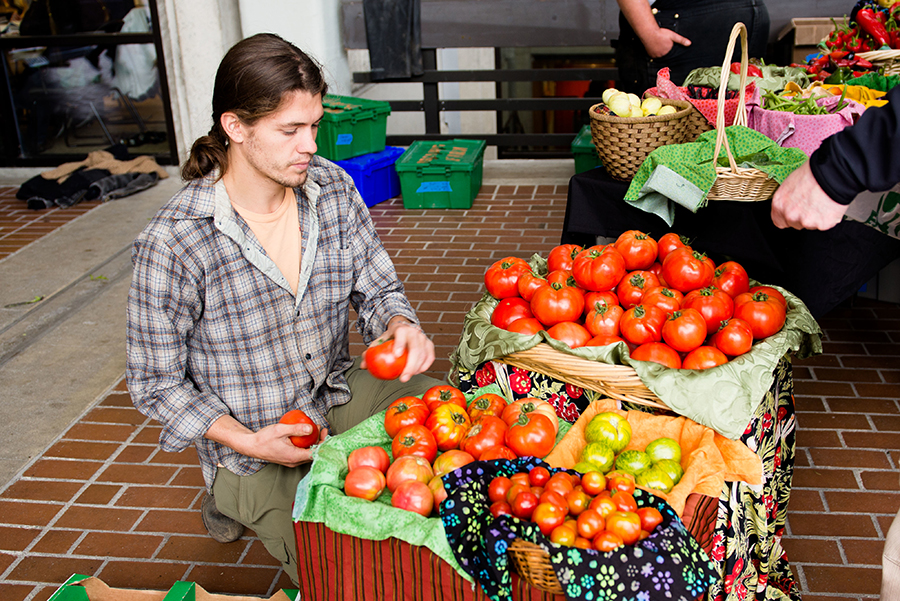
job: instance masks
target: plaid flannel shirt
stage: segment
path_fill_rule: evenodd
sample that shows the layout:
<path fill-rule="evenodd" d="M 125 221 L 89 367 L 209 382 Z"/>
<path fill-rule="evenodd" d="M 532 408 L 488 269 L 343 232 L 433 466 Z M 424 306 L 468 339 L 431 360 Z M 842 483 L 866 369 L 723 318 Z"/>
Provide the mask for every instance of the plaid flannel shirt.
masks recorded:
<path fill-rule="evenodd" d="M 165 451 L 178 452 L 193 444 L 197 449 L 206 485 L 211 488 L 218 464 L 238 475 L 253 474 L 266 464 L 203 437 L 213 421 L 228 414 L 253 431 L 277 422 L 285 412 L 299 407 L 321 426 L 325 426 L 328 409 L 351 400 L 344 372 L 353 364 L 349 352 L 349 311 L 351 304 L 357 312 L 357 326 L 367 344 L 384 331 L 390 318 L 397 315 L 418 323 L 364 204 L 349 175 L 329 161 L 314 156 L 305 186 L 296 189 L 302 238 L 301 276 L 296 295 L 242 218 L 233 210 L 223 184 L 211 176 L 190 182 L 161 209 L 135 241 L 132 252 L 134 273 L 127 306 L 127 383 L 136 408 L 161 423 L 160 446 Z"/>

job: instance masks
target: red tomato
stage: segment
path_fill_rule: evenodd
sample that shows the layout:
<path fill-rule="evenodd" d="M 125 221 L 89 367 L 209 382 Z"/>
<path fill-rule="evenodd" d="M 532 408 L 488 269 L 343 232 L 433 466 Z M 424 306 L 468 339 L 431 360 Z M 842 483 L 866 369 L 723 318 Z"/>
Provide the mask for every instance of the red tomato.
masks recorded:
<path fill-rule="evenodd" d="M 498 328 L 505 329 L 513 322 L 519 319 L 534 317 L 529 302 L 522 298 L 518 297 L 510 297 L 500 301 L 491 314 L 491 324 Z"/>
<path fill-rule="evenodd" d="M 696 309 L 703 317 L 707 326 L 706 335 L 710 336 L 718 330 L 722 322 L 732 317 L 734 309 L 734 302 L 729 295 L 713 286 L 705 288 L 694 290 L 685 295 L 682 307 Z"/>
<path fill-rule="evenodd" d="M 713 285 L 727 294 L 732 298 L 749 290 L 749 278 L 747 272 L 739 263 L 732 261 L 728 261 L 721 264 L 715 269 L 714 276 Z"/>
<path fill-rule="evenodd" d="M 491 448 L 481 454 L 480 459 L 482 461 L 498 460 L 500 459 L 513 460 L 517 458 L 515 453 L 505 445 L 495 447 Z"/>
<path fill-rule="evenodd" d="M 439 455 L 432 465 L 435 476 L 442 476 L 475 461 L 475 457 L 465 451 L 457 449 L 451 449 Z"/>
<path fill-rule="evenodd" d="M 605 520 L 598 510 L 588 508 L 578 515 L 576 525 L 578 535 L 588 539 L 592 539 L 601 531 L 605 529 Z"/>
<path fill-rule="evenodd" d="M 596 291 L 585 291 L 585 307 L 584 316 L 586 317 L 592 310 L 596 308 L 597 303 L 604 303 L 610 307 L 619 305 L 618 298 L 614 290 L 600 292 Z"/>
<path fill-rule="evenodd" d="M 638 305 L 625 311 L 622 316 L 619 323 L 620 334 L 626 341 L 639 345 L 649 342 L 659 342 L 662 338 L 662 332 L 666 319 L 666 313 L 659 307 Z"/>
<path fill-rule="evenodd" d="M 501 418 L 508 426 L 512 426 L 519 418 L 522 413 L 530 414 L 534 412 L 545 415 L 554 425 L 554 437 L 558 429 L 558 419 L 554 407 L 547 401 L 541 399 L 528 397 L 530 398 L 524 398 L 509 404 L 501 414 Z"/>
<path fill-rule="evenodd" d="M 614 491 L 611 498 L 619 511 L 626 512 L 637 512 L 637 504 L 632 494 L 630 493 L 619 491 Z"/>
<path fill-rule="evenodd" d="M 619 322 L 624 311 L 623 307 L 616 305 L 610 305 L 599 300 L 587 314 L 585 320 L 585 326 L 593 337 L 602 336 L 616 336 L 619 332 Z"/>
<path fill-rule="evenodd" d="M 418 481 L 411 480 L 401 483 L 392 494 L 391 501 L 391 505 L 396 508 L 414 512 L 426 517 L 430 515 L 434 506 L 434 496 L 428 485 Z"/>
<path fill-rule="evenodd" d="M 502 515 L 512 515 L 512 510 L 510 504 L 504 500 L 500 500 L 502 501 L 497 501 L 491 504 L 490 509 L 491 514 L 494 518 L 498 518 Z"/>
<path fill-rule="evenodd" d="M 763 292 L 768 295 L 770 298 L 776 300 L 787 312 L 787 301 L 783 294 L 775 288 L 768 286 L 757 286 L 750 288 L 749 293 Z"/>
<path fill-rule="evenodd" d="M 533 318 L 527 318 L 517 319 L 508 325 L 507 330 L 529 336 L 532 336 L 545 329 L 543 324 L 537 319 L 532 317 Z"/>
<path fill-rule="evenodd" d="M 509 479 L 515 484 L 524 484 L 527 488 L 531 486 L 527 473 L 521 472 L 513 474 Z"/>
<path fill-rule="evenodd" d="M 677 248 L 690 247 L 690 240 L 673 232 L 665 234 L 658 240 L 658 261 L 662 264 L 668 254 Z"/>
<path fill-rule="evenodd" d="M 735 306 L 734 317 L 745 321 L 750 326 L 754 340 L 760 340 L 768 337 L 778 332 L 784 324 L 786 317 L 785 309 L 776 298 L 770 296 L 764 292 L 748 293 L 735 297 Z"/>
<path fill-rule="evenodd" d="M 531 516 L 531 520 L 536 524 L 545 536 L 549 536 L 553 530 L 564 523 L 568 512 L 567 508 L 562 507 L 554 503 L 546 502 L 540 502 L 534 509 Z"/>
<path fill-rule="evenodd" d="M 422 396 L 422 400 L 431 412 L 441 405 L 448 403 L 454 404 L 466 411 L 467 405 L 464 393 L 456 387 L 449 385 L 437 385 L 428 389 Z"/>
<path fill-rule="evenodd" d="M 639 540 L 641 528 L 641 523 L 640 519 L 636 513 L 629 511 L 625 512 L 621 511 L 616 511 L 606 517 L 606 529 L 614 534 L 618 535 L 626 545 L 632 545 Z"/>
<path fill-rule="evenodd" d="M 508 404 L 505 398 L 499 395 L 491 393 L 485 393 L 475 398 L 469 406 L 468 411 L 470 418 L 473 423 L 483 416 L 487 415 L 499 417 Z"/>
<path fill-rule="evenodd" d="M 648 235 L 636 230 L 629 230 L 620 235 L 614 244 L 615 248 L 621 253 L 625 261 L 625 266 L 627 271 L 641 270 L 645 270 L 656 261 L 658 254 L 658 246 L 656 241 Z"/>
<path fill-rule="evenodd" d="M 551 474 L 547 468 L 540 466 L 534 466 L 528 473 L 529 481 L 532 486 L 544 486 L 550 478 Z"/>
<path fill-rule="evenodd" d="M 582 475 L 581 480 L 581 485 L 584 492 L 591 496 L 595 496 L 606 489 L 606 477 L 601 471 L 590 471 Z"/>
<path fill-rule="evenodd" d="M 434 476 L 433 468 L 424 458 L 417 456 L 403 456 L 395 459 L 388 469 L 386 475 L 386 483 L 389 491 L 394 492 L 401 483 L 410 480 L 416 480 L 426 485 Z"/>
<path fill-rule="evenodd" d="M 665 286 L 664 280 L 661 274 L 662 272 L 662 265 L 658 260 L 652 264 L 647 270 L 655 274 L 660 281 L 661 286 Z"/>
<path fill-rule="evenodd" d="M 530 485 L 514 482 L 507 492 L 506 499 L 508 503 L 512 504 L 515 498 L 521 493 L 525 492 L 532 493 Z M 537 499 L 536 495 L 535 497 L 536 501 Z"/>
<path fill-rule="evenodd" d="M 399 356 L 394 353 L 394 338 L 383 343 L 373 346 L 368 347 L 364 354 L 364 360 L 366 365 L 366 369 L 376 378 L 384 380 L 392 380 L 399 377 L 406 365 L 408 354 L 406 347 Z"/>
<path fill-rule="evenodd" d="M 606 553 L 614 550 L 624 545 L 624 542 L 620 536 L 615 533 L 608 530 L 600 531 L 593 540 L 593 546 L 597 551 Z"/>
<path fill-rule="evenodd" d="M 570 270 L 560 270 L 550 271 L 547 276 L 547 281 L 549 285 L 558 284 L 562 286 L 579 288 Z M 581 293 L 584 293 L 583 289 Z"/>
<path fill-rule="evenodd" d="M 707 335 L 707 324 L 702 314 L 694 308 L 683 308 L 671 314 L 666 321 L 662 331 L 663 339 L 666 343 L 677 351 L 684 352 L 689 352 L 702 345 Z"/>
<path fill-rule="evenodd" d="M 660 286 L 650 289 L 645 292 L 641 302 L 645 306 L 655 306 L 665 311 L 667 316 L 673 312 L 681 308 L 684 296 L 681 292 L 664 286 Z"/>
<path fill-rule="evenodd" d="M 560 341 L 572 348 L 577 348 L 585 345 L 592 337 L 591 333 L 583 326 L 576 322 L 572 321 L 563 321 L 552 326 L 547 329 L 547 334 L 552 338 Z"/>
<path fill-rule="evenodd" d="M 517 281 L 517 289 L 520 297 L 529 303 L 535 291 L 540 287 L 548 285 L 547 279 L 536 275 L 531 271 L 521 273 Z"/>
<path fill-rule="evenodd" d="M 750 351 L 753 341 L 753 332 L 748 323 L 739 318 L 733 318 L 724 322 L 719 331 L 714 334 L 711 340 L 712 345 L 728 356 L 735 357 Z"/>
<path fill-rule="evenodd" d="M 361 466 L 350 470 L 345 478 L 344 487 L 345 494 L 350 497 L 361 498 L 369 501 L 373 501 L 381 495 L 386 485 L 386 481 L 384 473 L 373 467 L 369 466 Z"/>
<path fill-rule="evenodd" d="M 633 494 L 635 489 L 635 483 L 634 478 L 626 474 L 619 472 L 611 472 L 607 474 L 607 490 L 611 491 L 616 491 L 616 490 Z"/>
<path fill-rule="evenodd" d="M 627 342 L 619 336 L 602 336 L 596 336 L 587 342 L 584 346 L 605 346 L 619 342 Z"/>
<path fill-rule="evenodd" d="M 392 444 L 392 453 L 395 463 L 398 458 L 408 455 L 418 456 L 424 458 L 430 465 L 435 460 L 437 453 L 437 445 L 434 436 L 428 428 L 423 425 L 412 425 L 401 429 L 393 439 Z"/>
<path fill-rule="evenodd" d="M 491 502 L 495 502 L 505 500 L 508 492 L 513 483 L 509 478 L 502 476 L 497 476 L 491 480 L 489 485 L 488 496 Z"/>
<path fill-rule="evenodd" d="M 576 517 L 588 508 L 591 498 L 584 490 L 579 490 L 575 489 L 567 494 L 565 498 L 567 506 L 568 506 L 569 514 Z"/>
<path fill-rule="evenodd" d="M 723 352 L 716 348 L 711 346 L 701 346 L 688 353 L 681 365 L 682 369 L 689 369 L 702 370 L 717 366 L 728 362 L 728 358 Z"/>
<path fill-rule="evenodd" d="M 299 409 L 295 409 L 287 412 L 280 418 L 279 423 L 288 424 L 305 424 L 311 426 L 311 431 L 309 434 L 300 436 L 289 436 L 290 440 L 293 445 L 300 448 L 308 448 L 319 441 L 319 428 L 304 412 Z"/>
<path fill-rule="evenodd" d="M 520 457 L 531 456 L 543 458 L 554 448 L 556 434 L 554 424 L 547 416 L 536 412 L 521 414 L 518 420 L 507 430 L 505 442 L 508 447 Z"/>
<path fill-rule="evenodd" d="M 607 246 L 593 246 L 579 253 L 575 258 L 573 264 L 573 276 L 580 287 L 588 291 L 608 291 L 614 288 L 626 273 L 625 262 L 621 254 L 614 248 Z"/>
<path fill-rule="evenodd" d="M 392 439 L 403 428 L 410 425 L 424 425 L 430 412 L 425 402 L 417 397 L 409 396 L 405 396 L 397 399 L 391 403 L 386 411 L 384 425 L 387 433 Z"/>
<path fill-rule="evenodd" d="M 663 262 L 662 274 L 669 287 L 685 293 L 698 288 L 705 288 L 712 283 L 715 268 L 714 264 L 706 255 L 686 247 L 672 250 Z"/>
<path fill-rule="evenodd" d="M 483 415 L 473 424 L 460 444 L 460 449 L 472 455 L 476 460 L 480 460 L 483 454 L 491 448 L 504 445 L 506 432 L 508 427 L 504 421 L 495 415 Z"/>
<path fill-rule="evenodd" d="M 523 273 L 531 271 L 530 265 L 523 259 L 515 257 L 507 257 L 497 261 L 490 266 L 485 273 L 485 285 L 489 293 L 495 298 L 500 299 L 518 296 L 518 290 L 517 285 L 519 277 Z"/>
<path fill-rule="evenodd" d="M 565 286 L 555 283 L 537 290 L 531 300 L 531 310 L 535 317 L 546 326 L 551 326 L 563 321 L 576 321 L 581 316 L 584 306 L 584 296 L 582 291 L 575 287 Z"/>
<path fill-rule="evenodd" d="M 597 495 L 590 503 L 589 508 L 598 512 L 604 519 L 617 510 L 615 503 L 612 500 L 610 496 L 601 496 Z"/>
<path fill-rule="evenodd" d="M 545 486 L 546 490 L 555 492 L 564 497 L 568 495 L 574 488 L 574 484 L 569 475 L 564 472 L 558 472 L 553 474 Z"/>
<path fill-rule="evenodd" d="M 626 309 L 641 304 L 645 292 L 660 285 L 658 277 L 650 271 L 633 271 L 626 274 L 619 283 L 616 289 L 621 306 Z"/>
<path fill-rule="evenodd" d="M 432 492 L 434 499 L 434 504 L 437 509 L 440 505 L 448 496 L 447 492 L 443 485 L 443 481 L 441 477 L 436 475 L 429 481 L 428 486 Z"/>
<path fill-rule="evenodd" d="M 548 271 L 563 270 L 572 271 L 574 259 L 583 249 L 580 245 L 572 244 L 562 244 L 552 249 L 548 256 L 547 265 Z"/>
<path fill-rule="evenodd" d="M 363 466 L 373 467 L 385 474 L 390 464 L 390 458 L 385 449 L 379 446 L 367 446 L 353 450 L 348 457 L 348 467 L 350 471 Z"/>
<path fill-rule="evenodd" d="M 454 403 L 447 402 L 437 406 L 428 417 L 425 426 L 434 436 L 438 449 L 442 451 L 457 449 L 471 427 L 471 423 L 467 412 Z"/>
<path fill-rule="evenodd" d="M 680 355 L 672 348 L 666 344 L 661 342 L 650 342 L 642 345 L 630 353 L 630 357 L 637 360 L 654 362 L 676 370 L 682 367 L 682 363 Z"/>
<path fill-rule="evenodd" d="M 663 520 L 661 513 L 654 507 L 642 507 L 637 510 L 637 514 L 641 522 L 641 529 L 651 534 L 654 530 Z"/>
<path fill-rule="evenodd" d="M 565 546 L 573 547 L 577 535 L 575 531 L 564 523 L 561 525 L 553 529 L 550 534 L 550 541 L 555 544 Z"/>
<path fill-rule="evenodd" d="M 534 511 L 538 504 L 538 497 L 530 491 L 523 491 L 516 495 L 510 504 L 512 508 L 512 514 L 521 519 L 530 519 Z"/>

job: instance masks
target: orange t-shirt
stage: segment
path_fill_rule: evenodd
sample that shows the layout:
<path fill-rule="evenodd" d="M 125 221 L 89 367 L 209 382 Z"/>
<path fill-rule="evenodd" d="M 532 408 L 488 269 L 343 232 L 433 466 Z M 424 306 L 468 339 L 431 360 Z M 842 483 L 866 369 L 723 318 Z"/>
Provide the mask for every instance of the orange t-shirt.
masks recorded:
<path fill-rule="evenodd" d="M 260 241 L 265 251 L 287 279 L 291 289 L 296 294 L 299 281 L 302 235 L 300 228 L 297 204 L 294 191 L 288 188 L 283 202 L 274 213 L 259 214 L 238 206 L 232 202 L 234 209 L 248 224 L 251 230 Z"/>

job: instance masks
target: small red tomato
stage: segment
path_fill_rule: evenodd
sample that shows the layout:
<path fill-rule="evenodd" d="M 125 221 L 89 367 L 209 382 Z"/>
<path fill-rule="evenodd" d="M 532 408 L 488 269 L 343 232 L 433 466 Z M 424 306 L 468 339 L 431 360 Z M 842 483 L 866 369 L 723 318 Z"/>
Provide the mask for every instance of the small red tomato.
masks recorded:
<path fill-rule="evenodd" d="M 700 346 L 692 351 L 686 356 L 681 365 L 682 369 L 689 369 L 702 370 L 711 368 L 728 362 L 728 358 L 723 352 L 716 348 L 711 346 Z"/>
<path fill-rule="evenodd" d="M 657 260 L 661 263 L 665 260 L 666 256 L 674 250 L 678 248 L 686 247 L 690 247 L 690 240 L 687 238 L 673 232 L 669 232 L 660 237 L 657 243 L 658 247 L 658 256 Z"/>
<path fill-rule="evenodd" d="M 593 336 L 585 327 L 574 321 L 564 321 L 555 324 L 547 329 L 547 335 L 554 339 L 564 343 L 571 348 L 578 348 L 585 345 Z"/>
<path fill-rule="evenodd" d="M 572 244 L 562 244 L 552 249 L 548 256 L 547 263 L 548 271 L 565 270 L 571 271 L 573 266 L 574 258 L 584 249 L 580 245 Z"/>
<path fill-rule="evenodd" d="M 624 545 L 623 539 L 615 533 L 608 530 L 602 530 L 593 540 L 593 545 L 596 550 L 600 552 L 610 552 Z"/>
<path fill-rule="evenodd" d="M 629 354 L 632 359 L 654 362 L 676 370 L 682 367 L 682 361 L 679 353 L 666 344 L 661 342 L 649 342 L 638 347 Z"/>
<path fill-rule="evenodd" d="M 302 411 L 297 408 L 288 412 L 282 416 L 279 422 L 285 424 L 305 424 L 311 427 L 311 433 L 301 436 L 291 436 L 290 440 L 293 445 L 300 448 L 308 448 L 319 441 L 319 430 L 317 425 Z"/>
<path fill-rule="evenodd" d="M 685 295 L 681 308 L 692 308 L 700 312 L 707 324 L 707 336 L 714 334 L 720 327 L 722 322 L 733 317 L 734 303 L 729 295 L 713 286 L 705 288 L 694 290 Z"/>
<path fill-rule="evenodd" d="M 364 360 L 366 365 L 366 369 L 376 378 L 384 380 L 393 380 L 400 376 L 406 365 L 408 355 L 408 351 L 405 347 L 403 351 L 399 356 L 394 352 L 394 338 L 377 345 L 368 347 L 364 354 Z"/>
<path fill-rule="evenodd" d="M 584 510 L 577 518 L 576 526 L 577 532 L 580 536 L 588 539 L 592 539 L 600 532 L 605 529 L 605 521 L 602 515 L 597 510 L 588 508 Z"/>
<path fill-rule="evenodd" d="M 511 503 L 512 511 L 513 515 L 521 519 L 530 519 L 534 511 L 538 504 L 538 498 L 531 490 L 527 490 L 518 493 Z"/>
<path fill-rule="evenodd" d="M 664 325 L 662 331 L 663 340 L 676 351 L 687 353 L 702 345 L 707 335 L 707 324 L 702 314 L 694 308 L 683 308 L 669 316 Z"/>
<path fill-rule="evenodd" d="M 581 486 L 585 493 L 592 496 L 596 496 L 602 491 L 606 489 L 606 477 L 601 471 L 591 471 L 582 475 L 581 480 Z"/>
<path fill-rule="evenodd" d="M 641 522 L 641 528 L 651 534 L 653 531 L 663 520 L 661 513 L 654 507 L 643 507 L 636 510 Z"/>
<path fill-rule="evenodd" d="M 494 298 L 500 299 L 518 296 L 518 280 L 522 273 L 531 271 L 530 265 L 523 259 L 515 257 L 506 257 L 495 262 L 487 269 L 484 279 L 487 290 Z"/>
<path fill-rule="evenodd" d="M 434 496 L 428 485 L 419 481 L 411 480 L 404 482 L 397 487 L 392 494 L 391 501 L 392 506 L 398 508 L 414 512 L 426 517 L 430 515 L 433 509 L 434 503 Z"/>
<path fill-rule="evenodd" d="M 568 510 L 554 503 L 548 502 L 539 502 L 533 511 L 530 519 L 536 524 L 545 536 L 549 536 L 553 530 L 564 523 Z"/>
<path fill-rule="evenodd" d="M 754 340 L 760 340 L 768 337 L 780 331 L 786 319 L 785 309 L 776 297 L 770 297 L 767 293 L 759 291 L 754 293 L 749 292 L 735 297 L 735 306 L 734 317 L 745 321 L 750 326 Z"/>
<path fill-rule="evenodd" d="M 618 510 L 624 512 L 637 512 L 637 504 L 632 494 L 621 491 L 613 491 L 611 497 Z"/>
<path fill-rule="evenodd" d="M 500 500 L 492 503 L 490 507 L 490 511 L 493 517 L 496 518 L 500 517 L 502 515 L 512 515 L 512 510 L 510 504 L 504 500 Z"/>
<path fill-rule="evenodd" d="M 648 235 L 636 230 L 629 230 L 620 235 L 614 244 L 615 248 L 622 254 L 625 261 L 626 270 L 630 271 L 646 269 L 656 261 L 658 254 L 658 242 Z"/>
<path fill-rule="evenodd" d="M 509 478 L 502 476 L 498 476 L 493 478 L 489 485 L 488 496 L 491 501 L 495 503 L 498 501 L 505 500 L 507 494 L 513 483 Z"/>
<path fill-rule="evenodd" d="M 533 317 L 529 301 L 519 297 L 510 297 L 500 301 L 491 314 L 491 324 L 498 328 L 505 329 L 513 322 L 519 319 Z"/>
<path fill-rule="evenodd" d="M 550 478 L 551 475 L 548 469 L 542 466 L 535 466 L 528 472 L 529 480 L 532 486 L 544 486 Z"/>
<path fill-rule="evenodd" d="M 753 343 L 753 332 L 749 325 L 744 320 L 737 318 L 733 318 L 723 323 L 719 331 L 714 334 L 711 340 L 712 345 L 720 350 L 728 356 L 735 357 L 741 355 L 750 351 Z"/>
<path fill-rule="evenodd" d="M 718 266 L 715 270 L 714 275 L 713 285 L 727 294 L 732 298 L 749 290 L 749 278 L 747 272 L 739 263 L 732 261 L 727 261 Z"/>
<path fill-rule="evenodd" d="M 390 465 L 390 458 L 385 449 L 379 446 L 367 446 L 356 449 L 349 454 L 348 461 L 348 467 L 351 471 L 357 467 L 366 466 L 373 467 L 385 474 Z"/>
<path fill-rule="evenodd" d="M 640 519 L 636 513 L 629 511 L 625 512 L 621 511 L 616 511 L 606 517 L 606 526 L 607 530 L 619 536 L 626 545 L 632 545 L 639 540 L 641 528 L 641 523 Z"/>
<path fill-rule="evenodd" d="M 350 470 L 345 477 L 344 488 L 346 496 L 373 501 L 381 495 L 386 485 L 385 475 L 376 468 L 369 466 L 362 466 Z"/>

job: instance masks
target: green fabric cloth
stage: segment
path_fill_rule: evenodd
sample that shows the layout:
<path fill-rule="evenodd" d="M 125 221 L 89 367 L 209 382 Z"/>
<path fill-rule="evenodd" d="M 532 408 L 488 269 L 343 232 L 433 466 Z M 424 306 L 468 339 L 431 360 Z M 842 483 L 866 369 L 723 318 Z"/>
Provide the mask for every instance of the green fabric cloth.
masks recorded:
<path fill-rule="evenodd" d="M 717 175 L 713 160 L 717 131 L 713 129 L 699 136 L 695 142 L 662 146 L 651 153 L 637 171 L 625 195 L 626 202 L 642 210 L 653 213 L 664 219 L 669 226 L 673 226 L 675 209 L 671 199 L 680 198 L 679 203 L 694 212 L 705 205 L 707 195 L 715 182 Z M 734 125 L 726 128 L 726 136 L 736 163 L 740 167 L 755 167 L 779 183 L 808 159 L 804 152 L 796 148 L 782 148 L 763 134 L 746 127 Z M 724 143 L 719 155 L 718 165 L 725 167 L 729 165 Z M 665 167 L 665 177 L 654 176 L 658 167 Z M 698 196 L 696 189 L 703 194 Z"/>
<path fill-rule="evenodd" d="M 896 75 L 891 75 L 887 76 L 877 73 L 872 72 L 860 77 L 850 79 L 846 81 L 846 85 L 857 85 L 884 92 L 887 92 L 900 83 L 900 76 Z"/>
<path fill-rule="evenodd" d="M 819 326 L 800 299 L 780 287 L 773 286 L 785 295 L 789 307 L 786 322 L 781 332 L 755 344 L 750 352 L 716 368 L 700 371 L 671 369 L 655 363 L 632 360 L 624 342 L 604 347 L 584 347 L 573 349 L 551 338 L 543 331 L 533 336 L 526 336 L 500 329 L 490 324 L 490 316 L 498 301 L 487 294 L 466 314 L 461 340 L 451 359 L 454 366 L 473 371 L 484 362 L 499 359 L 511 353 L 528 349 L 543 342 L 562 352 L 605 363 L 629 365 L 634 369 L 647 387 L 673 411 L 711 428 L 731 439 L 739 439 L 758 406 L 773 383 L 776 364 L 791 351 L 801 358 L 822 353 Z M 535 254 L 531 261 L 533 269 L 538 272 L 546 271 L 546 261 Z"/>
<path fill-rule="evenodd" d="M 748 82 L 754 82 L 760 93 L 770 90 L 777 92 L 783 89 L 790 80 L 805 88 L 809 85 L 810 81 L 805 69 L 795 67 L 770 65 L 759 66 L 763 74 L 763 78 L 748 76 Z M 714 88 L 718 90 L 720 86 L 721 66 L 694 69 L 689 73 L 682 85 L 685 87 L 689 85 L 697 85 Z M 740 75 L 731 72 L 727 85 L 728 89 L 738 90 L 740 83 Z"/>
<path fill-rule="evenodd" d="M 383 540 L 393 537 L 415 546 L 425 546 L 448 563 L 462 576 L 471 582 L 472 578 L 461 568 L 448 544 L 440 517 L 425 517 L 412 512 L 392 507 L 390 492 L 386 489 L 376 501 L 372 502 L 346 496 L 343 491 L 343 482 L 348 470 L 347 463 L 349 455 L 355 449 L 366 446 L 381 446 L 391 455 L 391 440 L 384 428 L 385 411 L 382 411 L 342 434 L 326 438 L 325 442 L 315 448 L 313 462 L 309 473 L 298 485 L 293 510 L 293 520 L 324 523 L 332 531 L 369 540 Z M 498 385 L 492 384 L 467 397 L 467 403 L 488 392 L 503 395 Z M 558 442 L 572 426 L 567 422 L 559 420 Z"/>

